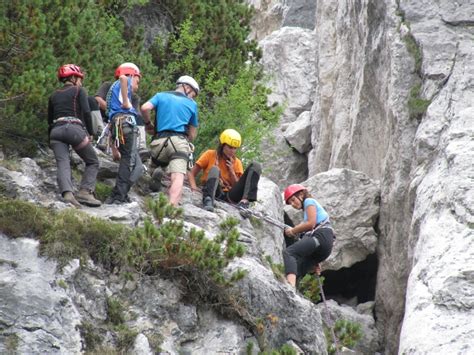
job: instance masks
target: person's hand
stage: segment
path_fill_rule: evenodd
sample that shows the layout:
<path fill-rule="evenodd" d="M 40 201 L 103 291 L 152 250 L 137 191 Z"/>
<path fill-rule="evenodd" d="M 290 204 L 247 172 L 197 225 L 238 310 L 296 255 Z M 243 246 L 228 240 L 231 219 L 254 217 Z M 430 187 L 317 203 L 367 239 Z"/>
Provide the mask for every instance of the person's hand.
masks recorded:
<path fill-rule="evenodd" d="M 286 228 L 284 231 L 284 232 L 286 236 L 295 238 L 296 237 L 293 231 L 293 228 Z"/>
<path fill-rule="evenodd" d="M 315 265 L 314 272 L 319 276 L 320 276 L 322 271 L 321 264 L 319 263 Z"/>
<path fill-rule="evenodd" d="M 226 162 L 225 161 L 227 167 L 231 173 L 234 172 L 233 163 L 233 159 L 227 159 Z"/>
<path fill-rule="evenodd" d="M 114 161 L 119 161 L 121 159 L 121 155 L 117 147 L 114 146 L 116 145 L 112 145 L 112 156 Z"/>
<path fill-rule="evenodd" d="M 149 135 L 154 135 L 155 131 L 154 125 L 150 122 L 149 122 L 145 124 L 145 129 L 146 133 L 151 134 Z"/>
<path fill-rule="evenodd" d="M 127 100 L 126 102 L 122 103 L 121 107 L 124 109 L 130 109 L 132 108 L 132 104 Z"/>

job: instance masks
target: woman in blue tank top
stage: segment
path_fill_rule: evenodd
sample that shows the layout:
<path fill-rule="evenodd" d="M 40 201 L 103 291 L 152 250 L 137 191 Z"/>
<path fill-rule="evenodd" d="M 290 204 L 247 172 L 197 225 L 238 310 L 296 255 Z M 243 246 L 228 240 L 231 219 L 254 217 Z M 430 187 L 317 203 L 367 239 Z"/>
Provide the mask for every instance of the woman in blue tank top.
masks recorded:
<path fill-rule="evenodd" d="M 303 222 L 294 227 L 285 229 L 285 237 L 296 240 L 283 251 L 286 279 L 295 288 L 297 279 L 312 271 L 320 272 L 320 268 L 319 263 L 327 258 L 331 254 L 334 238 L 334 234 L 329 221 L 329 215 L 321 205 L 312 197 L 304 186 L 298 184 L 294 184 L 287 187 L 284 192 L 284 196 L 286 204 L 291 204 L 294 209 L 303 209 L 304 215 Z"/>

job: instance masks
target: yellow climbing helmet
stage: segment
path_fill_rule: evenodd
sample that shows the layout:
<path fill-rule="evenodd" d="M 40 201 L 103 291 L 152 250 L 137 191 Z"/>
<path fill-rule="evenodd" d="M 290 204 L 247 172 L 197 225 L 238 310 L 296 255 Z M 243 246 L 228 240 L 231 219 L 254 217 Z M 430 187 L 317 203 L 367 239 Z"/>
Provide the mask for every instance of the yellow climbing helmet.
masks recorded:
<path fill-rule="evenodd" d="M 220 143 L 222 144 L 226 144 L 230 146 L 235 148 L 239 148 L 241 145 L 241 136 L 236 130 L 232 129 L 226 129 L 221 133 L 220 138 Z"/>

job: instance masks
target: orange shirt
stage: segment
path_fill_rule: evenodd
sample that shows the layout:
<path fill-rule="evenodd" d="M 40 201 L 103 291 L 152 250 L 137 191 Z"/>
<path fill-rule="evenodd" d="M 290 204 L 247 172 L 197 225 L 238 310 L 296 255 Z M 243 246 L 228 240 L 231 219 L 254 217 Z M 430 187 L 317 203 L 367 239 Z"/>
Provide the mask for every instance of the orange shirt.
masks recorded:
<path fill-rule="evenodd" d="M 225 163 L 225 159 L 218 159 L 218 164 L 216 163 L 217 157 L 217 150 L 208 150 L 202 154 L 196 162 L 196 163 L 203 171 L 201 179 L 202 185 L 207 181 L 207 177 L 210 170 L 213 166 L 217 166 L 220 171 L 220 180 L 223 191 L 227 191 L 233 186 L 229 183 L 231 182 L 230 175 L 228 168 Z M 243 166 L 241 161 L 236 157 L 233 162 L 233 166 L 235 174 L 238 179 L 243 175 Z"/>

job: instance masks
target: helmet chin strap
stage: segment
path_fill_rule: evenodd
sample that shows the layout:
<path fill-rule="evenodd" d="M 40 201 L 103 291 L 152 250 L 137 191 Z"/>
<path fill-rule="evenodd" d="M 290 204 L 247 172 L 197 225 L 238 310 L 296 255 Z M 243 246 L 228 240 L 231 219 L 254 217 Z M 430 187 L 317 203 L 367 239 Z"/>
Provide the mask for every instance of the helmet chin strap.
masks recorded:
<path fill-rule="evenodd" d="M 304 199 L 303 199 L 298 196 L 295 197 L 300 201 L 301 207 L 300 209 L 304 209 Z"/>
<path fill-rule="evenodd" d="M 186 96 L 186 97 L 190 98 L 189 96 L 189 92 L 191 91 L 187 91 L 186 88 L 186 84 L 181 84 L 184 92 Z"/>

